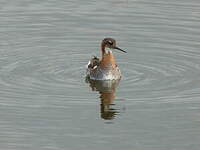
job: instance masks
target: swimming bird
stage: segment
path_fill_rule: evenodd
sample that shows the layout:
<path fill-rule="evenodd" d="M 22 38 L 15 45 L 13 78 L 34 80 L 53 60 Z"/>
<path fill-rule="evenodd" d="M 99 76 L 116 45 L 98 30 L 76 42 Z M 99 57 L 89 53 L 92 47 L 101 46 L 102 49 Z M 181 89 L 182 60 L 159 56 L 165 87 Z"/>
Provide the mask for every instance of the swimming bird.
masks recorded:
<path fill-rule="evenodd" d="M 120 70 L 117 65 L 115 59 L 113 55 L 112 50 L 119 50 L 125 53 L 127 52 L 123 50 L 116 46 L 116 41 L 112 38 L 106 38 L 102 40 L 101 47 L 101 51 L 102 55 L 101 60 L 95 56 L 90 60 L 87 66 L 87 77 L 92 80 L 117 80 L 121 78 L 121 74 Z"/>

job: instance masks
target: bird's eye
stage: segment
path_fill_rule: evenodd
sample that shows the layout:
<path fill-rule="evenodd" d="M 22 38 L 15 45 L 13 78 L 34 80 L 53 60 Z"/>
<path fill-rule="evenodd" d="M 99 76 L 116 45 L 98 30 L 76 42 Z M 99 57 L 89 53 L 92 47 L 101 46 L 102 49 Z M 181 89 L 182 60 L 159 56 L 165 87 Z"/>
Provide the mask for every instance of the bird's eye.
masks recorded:
<path fill-rule="evenodd" d="M 108 41 L 108 42 L 111 46 L 113 43 L 112 41 Z"/>

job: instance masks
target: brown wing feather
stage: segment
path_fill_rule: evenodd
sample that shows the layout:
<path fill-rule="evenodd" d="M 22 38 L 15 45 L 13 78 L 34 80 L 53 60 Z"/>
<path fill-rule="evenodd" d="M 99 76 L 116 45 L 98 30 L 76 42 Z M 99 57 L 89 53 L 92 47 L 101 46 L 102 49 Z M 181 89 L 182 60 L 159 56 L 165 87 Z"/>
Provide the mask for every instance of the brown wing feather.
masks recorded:
<path fill-rule="evenodd" d="M 94 69 L 95 67 L 96 65 L 96 67 L 99 66 L 100 62 L 99 57 L 98 59 L 95 55 L 90 61 L 88 65 L 89 70 L 90 69 Z"/>

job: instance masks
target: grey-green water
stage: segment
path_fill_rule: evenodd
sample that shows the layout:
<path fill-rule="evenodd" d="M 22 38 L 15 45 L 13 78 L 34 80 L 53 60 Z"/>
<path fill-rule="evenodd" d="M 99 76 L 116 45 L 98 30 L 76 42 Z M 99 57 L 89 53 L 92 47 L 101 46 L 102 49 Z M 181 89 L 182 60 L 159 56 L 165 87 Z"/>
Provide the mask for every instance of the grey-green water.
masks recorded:
<path fill-rule="evenodd" d="M 65 150 L 108 150 L 112 149 L 121 150 L 199 150 L 200 144 L 200 13 L 200 5 L 199 0 L 122 0 L 92 1 L 76 0 L 72 1 L 36 0 L 0 0 L 0 125 L 0 150 Z M 123 77 L 118 86 L 105 102 L 106 106 L 110 99 L 114 104 L 106 108 L 101 100 L 99 92 L 91 90 L 89 84 L 85 82 L 85 66 L 92 55 L 100 55 L 99 45 L 103 37 L 112 37 L 116 39 L 119 46 L 129 53 L 114 52 Z"/>

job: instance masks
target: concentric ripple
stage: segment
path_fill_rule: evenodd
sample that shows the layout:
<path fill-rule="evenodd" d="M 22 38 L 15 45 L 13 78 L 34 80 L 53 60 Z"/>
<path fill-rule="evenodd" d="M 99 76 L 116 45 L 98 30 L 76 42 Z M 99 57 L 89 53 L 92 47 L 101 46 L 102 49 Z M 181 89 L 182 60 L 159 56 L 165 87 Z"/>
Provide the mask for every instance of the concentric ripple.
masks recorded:
<path fill-rule="evenodd" d="M 6 62 L 0 70 L 1 78 L 0 82 L 1 86 L 4 86 L 4 90 L 1 90 L 1 95 L 7 97 L 23 97 L 32 98 L 35 96 L 39 97 L 44 96 L 70 97 L 82 99 L 81 97 L 73 94 L 75 90 L 80 94 L 82 89 L 86 86 L 84 82 L 85 72 L 85 65 L 89 56 L 88 54 L 66 53 L 63 51 L 58 51 L 51 54 L 36 54 L 31 57 L 23 57 L 18 54 L 8 57 L 14 57 L 11 62 Z M 159 98 L 179 97 L 183 97 L 192 92 L 199 90 L 199 86 L 198 82 L 200 79 L 200 61 L 199 63 L 200 53 L 195 53 L 184 51 L 169 51 L 166 52 L 156 51 L 149 53 L 142 51 L 134 51 L 136 57 L 128 58 L 128 62 L 124 60 L 131 56 L 123 56 L 122 59 L 117 59 L 123 75 L 123 78 L 120 84 L 120 94 L 129 97 L 129 93 L 134 93 L 136 99 L 152 98 L 161 99 Z M 6 60 L 7 56 L 4 55 L 3 59 Z"/>
<path fill-rule="evenodd" d="M 36 98 L 54 96 L 64 98 L 75 97 L 79 99 L 84 98 L 80 96 L 74 95 L 75 91 L 81 94 L 80 88 L 82 88 L 86 85 L 82 83 L 84 83 L 85 63 L 86 63 L 85 59 L 84 54 L 71 54 L 60 51 L 50 54 L 35 54 L 31 56 L 27 57 L 27 55 L 21 56 L 24 54 L 18 52 L 15 56 L 6 55 L 2 58 L 5 64 L 0 69 L 1 78 L 0 81 L 1 87 L 5 87 L 1 91 L 1 97 L 7 99 L 11 97 L 20 98 Z M 10 61 L 5 63 L 5 60 L 9 58 Z"/>
<path fill-rule="evenodd" d="M 121 62 L 120 66 L 121 66 L 124 75 L 122 84 L 123 84 L 121 89 L 123 94 L 128 96 L 129 92 L 135 93 L 136 98 L 162 98 L 167 97 L 165 98 L 176 97 L 184 97 L 189 93 L 197 91 L 200 87 L 198 83 L 200 79 L 200 63 L 199 59 L 200 57 L 200 53 L 191 54 L 191 52 L 169 51 L 167 52 L 156 52 L 152 53 L 136 52 L 136 57 L 132 58 L 130 62 Z"/>
<path fill-rule="evenodd" d="M 123 73 L 123 79 L 120 84 L 121 89 L 119 90 L 122 97 L 134 99 L 153 98 L 183 97 L 189 94 L 194 96 L 198 95 L 199 85 L 198 86 L 200 72 L 199 33 L 199 22 L 198 11 L 199 5 L 187 2 L 181 4 L 173 2 L 167 3 L 163 1 L 159 2 L 136 1 L 112 3 L 101 2 L 97 3 L 91 3 L 91 7 L 84 5 L 77 5 L 73 2 L 58 3 L 59 7 L 54 7 L 56 2 L 42 2 L 37 5 L 45 7 L 35 7 L 35 4 L 26 7 L 15 3 L 16 7 L 10 7 L 9 3 L 5 3 L 1 18 L 1 35 L 0 68 L 0 83 L 2 87 L 0 91 L 2 98 L 9 99 L 9 97 L 18 98 L 35 98 L 52 96 L 66 98 L 72 97 L 75 99 L 87 98 L 87 94 L 83 93 L 87 90 L 84 81 L 85 65 L 91 55 L 92 49 L 97 53 L 100 48 L 94 47 L 100 45 L 100 40 L 106 36 L 111 36 L 117 40 L 128 53 L 128 55 L 115 54 L 117 57 L 117 61 Z M 88 44 L 94 44 L 91 48 Z M 122 6 L 120 11 L 118 5 Z M 50 5 L 45 5 L 48 3 L 53 3 Z M 111 5 L 114 9 L 109 9 Z M 95 8 L 98 4 L 98 9 Z M 72 14 L 71 9 L 74 10 Z"/>

